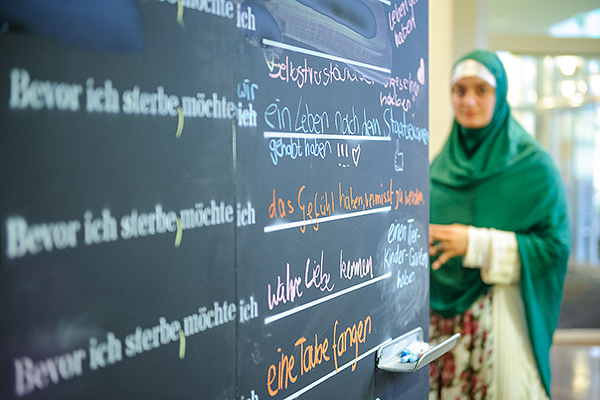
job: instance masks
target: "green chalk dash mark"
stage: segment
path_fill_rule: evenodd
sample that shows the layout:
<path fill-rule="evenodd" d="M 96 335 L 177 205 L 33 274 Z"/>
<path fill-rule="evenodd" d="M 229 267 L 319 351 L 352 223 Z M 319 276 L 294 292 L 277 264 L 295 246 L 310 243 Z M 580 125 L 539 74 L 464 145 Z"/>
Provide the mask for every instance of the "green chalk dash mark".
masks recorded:
<path fill-rule="evenodd" d="M 176 221 L 177 223 L 177 231 L 175 241 L 175 247 L 177 248 L 180 246 L 182 238 L 182 233 L 181 220 L 178 216 Z"/>
<path fill-rule="evenodd" d="M 268 59 L 266 54 L 263 51 L 264 58 L 266 62 L 267 66 L 272 73 L 274 69 L 274 62 L 273 55 L 271 58 L 273 59 L 271 60 Z"/>
<path fill-rule="evenodd" d="M 177 12 L 177 21 L 182 28 L 185 28 L 185 24 L 183 20 L 183 13 L 184 9 L 181 0 L 177 0 L 178 7 Z"/>
<path fill-rule="evenodd" d="M 186 340 L 185 336 L 184 331 L 180 329 L 179 334 L 180 338 L 180 342 L 179 357 L 183 360 L 185 356 L 186 344 Z"/>
<path fill-rule="evenodd" d="M 177 108 L 178 114 L 178 127 L 176 132 L 176 136 L 178 139 L 181 135 L 183 130 L 184 123 L 184 119 L 182 107 L 181 106 Z"/>

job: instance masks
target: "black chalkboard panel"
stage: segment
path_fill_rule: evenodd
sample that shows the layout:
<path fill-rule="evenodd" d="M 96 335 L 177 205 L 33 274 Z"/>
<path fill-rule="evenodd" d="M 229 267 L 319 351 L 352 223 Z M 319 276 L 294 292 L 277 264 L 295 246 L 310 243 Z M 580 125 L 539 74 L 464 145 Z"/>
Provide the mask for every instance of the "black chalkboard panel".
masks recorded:
<path fill-rule="evenodd" d="M 157 398 L 248 399 L 336 398 L 367 399 L 427 398 L 428 369 L 409 374 L 392 374 L 375 369 L 375 352 L 381 344 L 419 326 L 428 326 L 428 90 L 427 1 L 274 1 L 110 0 L 101 4 L 33 1 L 26 5 L 1 5 L 0 119 L 4 125 L 0 137 L 1 197 L 0 344 L 0 398 L 55 399 Z"/>

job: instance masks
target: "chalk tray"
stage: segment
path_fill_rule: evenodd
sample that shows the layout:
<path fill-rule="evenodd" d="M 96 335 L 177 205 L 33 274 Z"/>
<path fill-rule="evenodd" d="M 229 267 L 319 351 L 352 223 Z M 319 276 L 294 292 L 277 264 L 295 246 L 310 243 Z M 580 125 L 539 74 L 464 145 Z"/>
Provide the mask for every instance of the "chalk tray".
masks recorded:
<path fill-rule="evenodd" d="M 379 369 L 392 372 L 413 372 L 423 367 L 452 349 L 456 344 L 460 338 L 460 332 L 441 343 L 435 346 L 428 343 L 423 343 L 423 329 L 419 327 L 389 342 L 384 344 L 378 349 L 376 357 L 376 364 Z M 403 349 L 415 342 L 419 342 L 424 344 L 428 347 L 419 357 L 416 362 L 406 363 L 401 363 L 401 354 Z"/>

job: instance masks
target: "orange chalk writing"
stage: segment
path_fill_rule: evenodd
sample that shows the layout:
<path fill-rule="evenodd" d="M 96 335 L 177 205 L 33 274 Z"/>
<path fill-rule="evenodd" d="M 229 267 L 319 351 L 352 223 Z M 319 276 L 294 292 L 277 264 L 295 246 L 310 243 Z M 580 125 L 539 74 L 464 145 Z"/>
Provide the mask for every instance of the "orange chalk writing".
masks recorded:
<path fill-rule="evenodd" d="M 337 334 L 337 327 L 339 323 L 336 319 L 334 326 L 333 339 L 333 353 L 336 372 L 338 369 L 338 358 L 344 355 L 348 349 L 354 346 L 355 353 L 354 362 L 352 365 L 352 371 L 354 371 L 356 366 L 359 353 L 359 343 L 365 343 L 367 335 L 371 333 L 371 317 L 367 316 L 364 321 L 360 321 L 358 325 L 355 324 L 351 327 L 349 327 Z M 367 329 L 367 324 L 368 326 L 368 332 Z"/>
<path fill-rule="evenodd" d="M 303 197 L 303 193 L 307 186 L 303 185 L 299 190 L 297 200 L 299 209 L 301 209 L 303 213 L 303 220 L 304 222 L 316 219 L 316 223 L 313 227 L 314 231 L 319 231 L 319 223 L 318 221 L 319 217 L 330 216 L 335 212 L 335 205 L 333 199 L 333 192 L 324 192 L 321 196 L 318 191 L 314 193 L 314 198 L 312 195 L 307 204 L 305 201 L 307 196 Z M 302 233 L 305 233 L 306 225 L 302 225 L 300 229 Z"/>
<path fill-rule="evenodd" d="M 301 364 L 301 375 L 310 370 L 324 361 L 329 361 L 330 357 L 326 354 L 327 352 L 329 343 L 327 338 L 321 343 L 318 342 L 318 337 L 315 333 L 315 339 L 314 344 L 308 344 L 305 346 L 307 339 L 304 337 L 299 338 L 295 344 L 295 348 L 300 344 Z"/>
<path fill-rule="evenodd" d="M 353 189 L 351 185 L 348 192 L 342 192 L 342 185 L 339 181 L 339 193 L 338 191 L 339 205 L 340 207 L 346 210 L 360 210 L 365 211 L 365 205 L 362 195 L 355 196 L 354 198 Z"/>
<path fill-rule="evenodd" d="M 365 193 L 364 195 L 366 207 L 369 208 L 380 206 L 392 205 L 393 201 L 392 201 L 394 193 L 392 179 L 390 179 L 389 189 L 383 192 L 377 193 Z M 383 188 L 383 182 L 379 187 Z"/>
<path fill-rule="evenodd" d="M 286 210 L 287 208 L 287 213 L 292 214 L 294 211 L 291 200 L 287 200 L 287 204 L 281 197 L 276 200 L 276 192 L 274 188 L 272 198 L 273 200 L 269 207 L 269 216 L 271 219 L 277 216 L 281 218 L 286 217 Z"/>
<path fill-rule="evenodd" d="M 288 387 L 288 382 L 294 383 L 297 379 L 297 375 L 293 375 L 292 372 L 294 367 L 295 359 L 293 355 L 288 356 L 284 354 L 280 348 L 278 347 L 277 352 L 281 353 L 281 358 L 277 365 L 273 364 L 269 366 L 267 377 L 267 388 L 270 395 L 274 396 L 281 390 Z M 276 383 L 276 387 L 274 389 L 272 385 Z"/>
<path fill-rule="evenodd" d="M 423 204 L 425 203 L 423 193 L 418 189 L 414 190 L 410 190 L 406 195 L 406 204 L 409 205 L 418 205 Z"/>
<path fill-rule="evenodd" d="M 404 204 L 403 196 L 403 192 L 402 189 L 397 189 L 396 192 L 396 202 L 395 209 L 397 210 L 399 206 L 399 204 Z"/>
<path fill-rule="evenodd" d="M 283 219 L 288 220 L 280 222 L 293 222 L 294 227 L 299 227 L 302 233 L 306 233 L 306 225 L 312 225 L 313 231 L 319 231 L 322 218 L 328 222 L 343 218 L 345 213 L 354 214 L 360 214 L 368 210 L 386 211 L 392 209 L 398 210 L 400 205 L 409 206 L 419 206 L 424 205 L 426 200 L 422 191 L 418 188 L 407 188 L 395 187 L 392 179 L 389 179 L 389 187 L 387 182 L 381 182 L 378 189 L 371 191 L 363 191 L 359 188 L 338 182 L 338 189 L 337 193 L 330 188 L 320 191 L 314 191 L 304 184 L 299 188 L 295 202 L 287 197 L 278 196 L 275 189 L 272 190 L 272 201 L 268 206 L 269 219 Z"/>

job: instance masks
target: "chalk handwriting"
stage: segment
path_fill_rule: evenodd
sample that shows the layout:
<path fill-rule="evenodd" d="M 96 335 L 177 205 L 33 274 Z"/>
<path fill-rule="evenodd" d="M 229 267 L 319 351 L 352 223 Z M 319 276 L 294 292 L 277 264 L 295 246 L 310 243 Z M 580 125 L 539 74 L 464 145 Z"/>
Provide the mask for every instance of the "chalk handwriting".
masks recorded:
<path fill-rule="evenodd" d="M 274 165 L 278 165 L 280 159 L 284 157 L 288 157 L 293 160 L 304 155 L 303 150 L 302 143 L 300 138 L 272 138 L 269 142 L 269 147 L 271 160 Z"/>
<path fill-rule="evenodd" d="M 325 267 L 323 262 L 324 256 L 323 250 L 318 260 L 312 260 L 308 256 L 306 260 L 304 274 L 304 280 L 299 276 L 292 276 L 289 263 L 286 264 L 286 274 L 284 280 L 281 276 L 277 276 L 277 284 L 272 288 L 271 284 L 267 284 L 268 310 L 272 310 L 280 304 L 293 303 L 299 298 L 303 296 L 304 292 L 300 290 L 302 282 L 305 289 L 316 289 L 322 292 L 330 292 L 334 290 L 335 286 L 331 281 L 331 274 L 325 271 Z"/>
<path fill-rule="evenodd" d="M 296 65 L 286 56 L 284 61 L 280 62 L 276 62 L 273 60 L 269 60 L 269 77 L 283 81 L 287 83 L 291 82 L 296 84 L 300 89 L 306 84 L 320 86 L 327 86 L 335 82 L 357 82 L 373 86 L 374 82 L 353 71 L 344 66 L 340 67 L 337 63 L 330 62 L 328 66 L 320 69 L 309 65 L 309 61 L 304 57 L 304 64 Z"/>
<path fill-rule="evenodd" d="M 289 132 L 319 134 L 328 133 L 326 128 L 330 128 L 330 120 L 329 113 L 324 110 L 315 111 L 310 109 L 308 102 L 303 102 L 301 97 L 294 112 L 294 119 L 292 122 L 292 112 L 288 106 L 282 104 L 280 99 L 278 98 L 267 106 L 264 113 L 264 120 L 268 127 L 278 131 Z M 332 126 L 335 132 L 344 135 L 375 136 L 382 136 L 382 129 L 378 118 L 369 116 L 364 108 L 361 113 L 357 114 L 353 106 L 350 111 L 345 113 L 339 110 L 334 112 L 334 126 Z"/>
<path fill-rule="evenodd" d="M 378 136 L 382 136 L 379 120 L 375 117 L 371 118 L 367 116 L 366 109 L 363 108 L 362 117 L 362 121 L 355 111 L 354 106 L 352 106 L 351 111 L 344 114 L 339 110 L 335 112 L 334 116 L 335 128 L 336 132 L 342 135 Z"/>
<path fill-rule="evenodd" d="M 429 262 L 429 256 L 427 251 L 422 247 L 418 249 L 411 247 L 409 253 L 409 265 L 414 268 L 415 267 L 419 267 L 428 268 Z"/>
<path fill-rule="evenodd" d="M 336 319 L 334 326 L 332 350 L 334 357 L 335 366 L 336 372 L 338 369 L 338 357 L 342 357 L 346 351 L 347 351 L 354 346 L 354 362 L 351 369 L 353 371 L 355 370 L 359 353 L 359 343 L 366 343 L 366 336 L 371 333 L 371 317 L 367 316 L 365 320 L 344 329 L 339 331 L 339 336 L 337 333 L 337 327 L 339 323 Z"/>
<path fill-rule="evenodd" d="M 280 99 L 276 97 L 275 101 L 267 106 L 264 113 L 264 118 L 265 122 L 271 129 L 275 129 L 279 131 L 291 131 L 292 127 L 291 118 L 291 112 L 287 106 L 280 107 Z"/>
<path fill-rule="evenodd" d="M 359 119 L 355 112 L 354 106 L 351 107 L 351 113 L 346 113 L 344 116 L 340 111 L 336 111 L 334 118 L 336 131 L 343 135 L 347 134 L 354 135 L 360 133 L 360 124 Z"/>
<path fill-rule="evenodd" d="M 290 264 L 287 262 L 286 273 L 286 277 L 284 282 L 281 281 L 281 276 L 277 276 L 277 284 L 272 294 L 271 284 L 268 284 L 268 289 L 267 293 L 269 310 L 271 310 L 280 303 L 294 302 L 297 297 L 302 297 L 303 293 L 300 289 L 301 277 L 290 277 Z"/>
<path fill-rule="evenodd" d="M 404 271 L 398 270 L 397 275 L 397 288 L 401 288 L 412 284 L 416 281 L 416 276 L 415 271 L 411 271 L 410 273 L 405 269 Z"/>
<path fill-rule="evenodd" d="M 273 189 L 272 196 L 273 202 L 269 205 L 268 212 L 269 216 L 271 219 L 276 217 L 283 218 L 288 214 L 293 214 L 295 210 L 291 199 L 286 201 L 282 198 L 278 197 L 276 199 L 276 191 L 277 190 Z"/>
<path fill-rule="evenodd" d="M 387 235 L 387 240 L 389 244 L 397 244 L 394 246 L 385 248 L 384 253 L 384 268 L 389 269 L 394 265 L 403 265 L 406 259 L 408 259 L 408 251 L 407 247 L 409 244 L 414 243 L 419 236 L 418 229 L 413 226 L 414 218 L 410 218 L 403 222 L 399 222 L 396 220 L 390 224 Z"/>
<path fill-rule="evenodd" d="M 396 108 L 399 108 L 406 112 L 412 108 L 412 104 L 419 95 L 421 85 L 419 81 L 413 79 L 412 73 L 408 73 L 408 77 L 401 78 L 397 76 L 389 79 L 384 86 L 387 91 L 388 92 L 380 91 L 380 106 L 392 106 Z M 420 66 L 418 72 L 420 72 Z"/>
<path fill-rule="evenodd" d="M 320 139 L 303 139 L 304 153 L 306 156 L 317 157 L 324 159 L 327 155 L 332 153 L 331 145 L 328 139 L 324 141 Z"/>
<path fill-rule="evenodd" d="M 397 272 L 397 288 L 401 288 L 413 284 L 416 280 L 416 276 L 414 269 L 418 267 L 424 268 L 428 268 L 429 262 L 429 256 L 424 247 L 417 244 L 419 240 L 422 236 L 419 231 L 419 227 L 416 226 L 414 218 L 409 218 L 404 222 L 399 222 L 396 220 L 390 224 L 387 234 L 387 242 L 392 246 L 384 247 L 384 269 L 391 269 L 393 265 L 402 266 L 408 264 L 413 270 L 401 269 L 399 268 Z"/>
<path fill-rule="evenodd" d="M 406 123 L 406 113 L 403 111 L 403 119 L 400 121 L 395 119 L 393 109 L 391 106 L 383 111 L 383 119 L 386 126 L 384 133 L 387 136 L 397 137 L 399 139 L 418 142 L 426 146 L 429 142 L 429 133 L 427 129 L 419 127 L 411 123 Z"/>
<path fill-rule="evenodd" d="M 307 289 L 313 286 L 321 291 L 326 291 L 330 292 L 334 289 L 335 285 L 333 284 L 329 287 L 329 282 L 331 278 L 331 274 L 324 272 L 323 261 L 323 252 L 322 250 L 321 255 L 320 264 L 315 261 L 311 262 L 310 258 L 307 259 L 305 273 L 305 280 L 304 282 Z M 316 264 L 313 268 L 312 264 Z"/>
<path fill-rule="evenodd" d="M 394 156 L 394 169 L 396 172 L 400 172 L 404 171 L 404 154 L 400 149 L 400 141 L 398 138 L 396 141 L 396 146 Z"/>
<path fill-rule="evenodd" d="M 418 189 L 414 189 L 416 190 L 409 190 L 406 194 L 405 199 L 405 203 L 403 204 L 410 205 L 420 205 L 425 204 L 423 193 Z"/>
<path fill-rule="evenodd" d="M 324 367 L 333 360 L 333 369 L 338 370 L 340 358 L 344 357 L 347 352 L 353 352 L 354 362 L 351 366 L 351 371 L 355 370 L 360 352 L 359 345 L 367 343 L 367 337 L 372 331 L 372 318 L 368 316 L 361 320 L 346 327 L 340 327 L 340 323 L 337 319 L 333 325 L 333 334 L 330 341 L 329 337 L 322 338 L 315 334 L 314 339 L 301 336 L 293 343 L 293 349 L 285 350 L 279 346 L 276 351 L 275 362 L 269 365 L 266 374 L 266 385 L 268 393 L 272 397 L 296 383 L 299 375 L 311 374 L 320 367 Z"/>
<path fill-rule="evenodd" d="M 307 339 L 303 337 L 299 338 L 294 345 L 296 348 L 300 344 L 301 368 L 301 375 L 303 375 L 311 370 L 318 365 L 325 361 L 329 361 L 330 358 L 327 354 L 329 343 L 328 339 L 326 337 L 320 344 L 319 342 L 317 333 L 314 335 L 315 340 L 310 344 L 307 343 Z"/>
<path fill-rule="evenodd" d="M 396 244 L 396 247 L 386 247 L 384 250 L 384 269 L 391 269 L 393 265 L 403 265 L 405 261 L 405 257 L 407 257 L 407 248 L 400 248 L 400 244 Z"/>
<path fill-rule="evenodd" d="M 318 218 L 332 215 L 335 211 L 335 206 L 333 197 L 333 193 L 324 192 L 320 196 L 319 192 L 315 192 L 314 197 L 302 197 L 305 188 L 304 184 L 299 191 L 297 200 L 299 209 L 302 210 L 302 217 L 305 222 L 308 220 L 316 219 L 317 223 L 313 225 L 313 229 L 318 232 L 319 226 Z M 305 233 L 306 226 L 304 225 L 300 228 L 302 233 Z M 307 198 L 309 202 L 305 202 Z"/>
<path fill-rule="evenodd" d="M 390 244 L 394 242 L 402 242 L 407 240 L 408 234 L 408 227 L 411 226 L 414 221 L 414 218 L 409 218 L 406 223 L 398 223 L 396 219 L 395 222 L 391 223 L 388 232 L 387 239 Z"/>
<path fill-rule="evenodd" d="M 419 0 L 403 0 L 399 4 L 394 4 L 394 9 L 388 13 L 389 26 L 390 30 L 394 32 L 395 46 L 399 47 L 404 43 L 409 35 L 417 28 L 414 10 L 414 6 Z"/>
<path fill-rule="evenodd" d="M 175 136 L 178 138 L 182 136 L 181 135 L 183 131 L 184 123 L 183 109 L 181 106 L 177 108 L 178 116 L 178 125 Z"/>
<path fill-rule="evenodd" d="M 184 29 L 186 28 L 185 23 L 183 19 L 183 13 L 184 9 L 182 4 L 182 0 L 177 0 L 177 23 Z"/>
<path fill-rule="evenodd" d="M 251 83 L 250 79 L 246 78 L 242 82 L 237 84 L 237 94 L 239 99 L 246 99 L 249 101 L 255 100 L 255 93 L 259 88 L 258 84 L 254 83 Z"/>
<path fill-rule="evenodd" d="M 365 209 L 369 209 L 380 206 L 393 205 L 394 190 L 392 187 L 392 181 L 391 179 L 389 189 L 387 189 L 382 192 L 380 191 L 354 195 L 353 187 L 351 185 L 348 190 L 343 190 L 341 182 L 338 183 L 338 196 L 340 209 L 341 208 L 349 211 L 356 210 L 364 211 Z M 383 182 L 379 187 L 383 190 Z"/>
<path fill-rule="evenodd" d="M 337 164 L 341 167 L 345 168 L 351 166 L 350 162 L 350 155 L 348 151 L 348 143 L 341 143 L 337 142 L 337 148 L 338 158 L 343 159 Z M 351 159 L 355 166 L 358 167 L 361 149 L 360 144 L 358 144 L 354 147 L 351 147 Z M 347 164 L 345 159 L 349 159 Z M 344 163 L 341 162 L 344 161 Z"/>
<path fill-rule="evenodd" d="M 272 201 L 268 207 L 268 214 L 270 219 L 283 219 L 289 217 L 296 220 L 305 222 L 300 228 L 301 232 L 305 233 L 307 224 L 312 223 L 314 232 L 319 230 L 319 218 L 334 216 L 337 208 L 338 212 L 355 212 L 390 206 L 397 210 L 401 205 L 410 206 L 419 206 L 425 204 L 423 192 L 419 188 L 413 189 L 394 188 L 392 179 L 389 180 L 389 187 L 384 187 L 383 181 L 379 186 L 378 190 L 366 192 L 357 191 L 353 186 L 346 186 L 338 181 L 337 194 L 333 190 L 317 191 L 311 191 L 304 184 L 299 188 L 297 198 L 278 197 L 274 188 L 272 192 Z"/>
<path fill-rule="evenodd" d="M 365 259 L 359 257 L 358 259 L 345 261 L 343 258 L 343 250 L 340 250 L 340 264 L 339 268 L 340 274 L 340 278 L 349 280 L 355 277 L 363 278 L 366 276 L 373 278 L 373 261 L 371 256 Z"/>
<path fill-rule="evenodd" d="M 305 102 L 303 107 L 302 104 L 302 97 L 300 97 L 296 114 L 294 130 L 301 133 L 311 133 L 320 134 L 325 133 L 327 127 L 329 129 L 329 118 L 326 111 L 318 112 L 314 113 L 310 111 L 308 102 Z"/>
<path fill-rule="evenodd" d="M 276 350 L 280 355 L 280 360 L 275 364 L 271 364 L 268 369 L 267 376 L 267 388 L 270 396 L 275 396 L 280 390 L 288 388 L 288 384 L 292 384 L 296 382 L 298 373 L 294 374 L 295 358 L 294 354 L 286 355 L 280 347 Z"/>
<path fill-rule="evenodd" d="M 277 165 L 281 159 L 286 158 L 293 160 L 302 158 L 315 157 L 324 159 L 333 152 L 331 141 L 324 139 L 299 137 L 304 134 L 319 135 L 328 133 L 330 126 L 330 117 L 327 111 L 313 112 L 301 98 L 293 115 L 289 107 L 282 104 L 279 98 L 266 107 L 264 114 L 264 120 L 267 125 L 278 132 L 285 132 L 298 133 L 298 137 L 289 136 L 284 138 L 273 137 L 268 141 L 270 159 L 273 165 Z M 397 128 L 397 121 L 390 122 L 386 121 L 388 125 L 392 124 L 384 134 L 379 119 L 375 117 L 368 116 L 365 108 L 358 115 L 353 106 L 350 111 L 344 114 L 340 111 L 335 111 L 332 127 L 336 134 L 352 136 L 371 137 L 379 137 L 388 135 L 392 132 L 391 128 Z M 361 152 L 361 145 L 357 144 L 350 148 L 347 143 L 336 143 L 338 166 L 343 167 L 358 166 Z"/>

